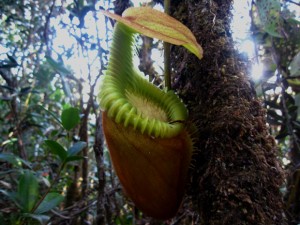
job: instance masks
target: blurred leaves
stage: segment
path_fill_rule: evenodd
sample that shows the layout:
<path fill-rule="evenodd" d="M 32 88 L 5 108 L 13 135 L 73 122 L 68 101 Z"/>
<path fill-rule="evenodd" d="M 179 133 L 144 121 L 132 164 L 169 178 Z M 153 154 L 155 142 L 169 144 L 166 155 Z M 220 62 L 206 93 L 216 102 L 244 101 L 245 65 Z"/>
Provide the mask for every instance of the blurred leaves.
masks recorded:
<path fill-rule="evenodd" d="M 66 68 L 62 62 L 58 62 L 54 60 L 54 59 L 49 56 L 46 56 L 46 60 L 53 69 L 58 73 L 66 74 L 70 74 L 71 72 Z"/>
<path fill-rule="evenodd" d="M 86 172 L 88 176 L 86 187 L 90 193 L 84 200 L 81 195 L 82 170 L 81 166 L 83 157 L 82 149 L 90 150 L 80 136 L 81 125 L 81 115 L 87 102 L 83 93 L 91 90 L 83 90 L 83 86 L 92 89 L 93 83 L 106 65 L 108 50 L 103 44 L 109 41 L 110 37 L 104 37 L 103 29 L 106 25 L 95 10 L 96 2 L 83 0 L 67 2 L 46 0 L 18 1 L 2 0 L 0 6 L 0 135 L 0 224 L 21 224 L 25 225 L 46 224 L 65 224 L 84 213 L 80 207 L 94 201 L 98 190 L 90 187 L 98 184 L 95 160 L 85 160 L 89 163 Z M 85 70 L 83 74 L 75 74 L 64 62 L 70 59 L 82 59 L 79 66 Z M 94 141 L 95 122 L 89 119 L 85 133 L 92 146 Z M 66 209 L 65 200 L 67 195 L 77 200 L 72 202 L 72 207 Z M 101 7 L 113 7 L 113 2 L 99 1 Z M 117 182 L 111 170 L 106 170 L 106 176 L 111 176 L 113 182 Z M 90 20 L 96 24 L 91 35 Z M 72 43 L 68 43 L 64 38 L 65 33 Z M 106 157 L 105 168 L 111 165 Z M 93 209 L 84 209 L 89 213 L 94 214 Z M 97 105 L 92 101 L 92 108 L 97 109 Z M 75 194 L 70 191 L 73 187 L 77 188 Z M 89 157 L 93 157 L 90 151 L 86 151 Z M 79 168 L 79 172 L 75 172 L 74 167 Z M 84 22 L 89 18 L 89 23 Z M 115 185 L 110 186 L 114 189 Z"/>
<path fill-rule="evenodd" d="M 291 63 L 290 64 L 290 76 L 294 77 L 299 76 L 300 76 L 300 52 L 297 52 L 299 53 L 295 55 Z"/>
<path fill-rule="evenodd" d="M 30 163 L 23 159 L 22 159 L 19 157 L 13 154 L 9 153 L 0 153 L 0 161 L 4 161 L 8 162 L 14 166 L 17 167 L 22 167 L 24 165 L 28 167 L 29 168 L 31 168 Z"/>
<path fill-rule="evenodd" d="M 51 153 L 58 156 L 62 162 L 67 162 L 74 161 L 82 159 L 81 155 L 80 157 L 76 155 L 86 147 L 86 143 L 84 142 L 77 142 L 66 151 L 64 147 L 59 144 L 58 142 L 51 140 L 46 140 L 45 143 L 50 149 Z"/>
<path fill-rule="evenodd" d="M 257 0 L 256 2 L 257 10 L 260 20 L 260 24 L 264 30 L 272 36 L 277 37 L 283 37 L 282 32 L 282 23 L 283 23 L 282 19 L 280 15 L 281 8 L 280 1 L 278 0 Z"/>
<path fill-rule="evenodd" d="M 281 143 L 287 143 L 286 140 L 299 142 L 294 138 L 298 138 L 295 134 L 300 134 L 300 130 L 298 124 L 299 104 L 296 100 L 296 94 L 300 92 L 299 65 L 300 37 L 299 22 L 291 11 L 289 11 L 286 2 L 283 3 L 278 0 L 255 0 L 252 9 L 252 27 L 253 37 L 256 42 L 260 59 L 264 62 L 265 69 L 268 73 L 262 81 L 261 86 L 263 91 L 264 101 L 267 111 L 267 120 L 271 127 L 272 132 Z M 289 147 L 286 146 L 284 151 L 289 151 Z"/>
<path fill-rule="evenodd" d="M 52 154 L 57 155 L 60 159 L 61 161 L 65 161 L 67 157 L 67 153 L 63 146 L 62 146 L 57 142 L 53 140 L 46 140 L 45 143 L 49 148 Z"/>
<path fill-rule="evenodd" d="M 49 211 L 59 205 L 64 199 L 64 197 L 58 193 L 52 192 L 53 193 L 48 193 L 36 210 L 33 212 L 36 214 L 42 214 Z"/>
<path fill-rule="evenodd" d="M 71 108 L 64 109 L 61 115 L 61 119 L 63 127 L 68 131 L 72 129 L 78 125 L 80 121 L 80 117 L 79 110 L 78 108 L 70 107 Z"/>
<path fill-rule="evenodd" d="M 39 187 L 37 179 L 31 171 L 26 170 L 20 177 L 18 186 L 17 190 L 16 199 L 18 200 L 18 204 L 19 204 L 22 211 L 27 213 L 31 212 L 31 211 L 35 205 L 39 196 Z"/>
<path fill-rule="evenodd" d="M 84 149 L 87 145 L 85 142 L 79 141 L 81 142 L 77 142 L 72 146 L 68 149 L 67 154 L 66 162 L 74 161 L 78 160 L 83 159 L 82 157 L 77 155 L 78 153 Z"/>
<path fill-rule="evenodd" d="M 13 57 L 8 54 L 6 54 L 6 55 L 8 59 L 9 60 L 4 60 L 0 61 L 0 68 L 4 68 L 7 69 L 13 68 L 18 66 L 18 64 L 15 58 Z"/>

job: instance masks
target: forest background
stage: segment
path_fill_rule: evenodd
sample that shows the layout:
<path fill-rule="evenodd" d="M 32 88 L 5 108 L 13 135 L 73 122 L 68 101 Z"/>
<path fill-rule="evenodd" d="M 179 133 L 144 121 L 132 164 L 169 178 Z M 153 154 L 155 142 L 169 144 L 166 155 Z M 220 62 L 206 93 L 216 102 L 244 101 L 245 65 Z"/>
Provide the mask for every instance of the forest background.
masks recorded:
<path fill-rule="evenodd" d="M 148 217 L 138 210 L 124 194 L 112 167 L 103 136 L 101 125 L 101 115 L 97 99 L 100 78 L 107 65 L 113 29 L 113 24 L 100 13 L 99 8 L 120 14 L 134 3 L 124 0 L 109 1 L 77 0 L 72 1 L 44 0 L 2 0 L 0 4 L 0 170 L 0 224 L 184 224 L 242 224 L 231 222 L 236 215 L 233 209 L 239 207 L 244 214 L 236 217 L 245 218 L 244 224 L 258 224 L 262 221 L 274 220 L 274 224 L 300 224 L 300 79 L 300 3 L 292 0 L 276 0 L 244 1 L 247 14 L 241 16 L 240 20 L 249 21 L 249 29 L 244 37 L 253 41 L 248 43 L 252 49 L 252 54 L 241 52 L 241 40 L 232 37 L 242 37 L 237 33 L 232 32 L 231 26 L 233 1 L 171 1 L 171 14 L 188 25 L 194 25 L 189 14 L 198 12 L 207 15 L 198 26 L 211 27 L 212 32 L 206 33 L 207 37 L 194 27 L 190 27 L 204 49 L 204 54 L 215 64 L 214 69 L 207 67 L 209 82 L 221 78 L 225 80 L 226 75 L 235 76 L 231 69 L 232 61 L 228 60 L 221 64 L 209 51 L 207 39 L 215 37 L 222 46 L 230 46 L 230 51 L 238 63 L 234 65 L 239 75 L 244 78 L 240 83 L 247 84 L 257 102 L 259 108 L 263 106 L 261 123 L 268 125 L 266 130 L 276 139 L 276 160 L 281 169 L 277 184 L 263 187 L 264 193 L 273 193 L 281 203 L 272 216 L 272 206 L 269 212 L 264 209 L 257 209 L 261 203 L 259 195 L 247 197 L 233 191 L 232 196 L 224 201 L 228 201 L 230 214 L 218 203 L 221 191 L 212 191 L 209 200 L 216 203 L 208 206 L 200 202 L 207 199 L 198 193 L 201 187 L 217 181 L 206 177 L 216 177 L 211 165 L 196 158 L 200 155 L 207 159 L 215 158 L 203 152 L 196 154 L 191 174 L 191 181 L 182 207 L 175 218 L 162 222 Z M 140 36 L 137 40 L 138 45 L 135 50 L 135 64 L 147 75 L 151 81 L 160 87 L 164 87 L 163 68 L 163 46 L 161 42 Z M 190 77 L 184 75 L 192 66 L 188 62 L 186 65 L 171 63 L 174 75 L 172 86 L 188 105 L 194 95 L 187 90 Z M 163 2 L 157 0 L 138 4 L 151 6 L 163 11 Z M 243 126 L 237 130 L 234 125 L 227 133 L 233 139 L 242 134 Z M 219 218 L 214 210 L 229 214 L 228 218 Z M 208 140 L 213 141 L 205 135 L 205 142 L 199 140 L 199 146 L 209 145 Z M 211 93 L 218 87 L 206 85 L 205 91 Z M 222 109 L 220 119 L 230 121 Z M 228 158 L 221 159 L 220 166 L 228 165 Z M 227 90 L 232 90 L 230 84 L 221 87 Z M 239 173 L 240 165 L 236 169 L 232 177 Z M 235 202 L 243 202 L 244 206 L 235 206 Z M 253 210 L 255 216 L 244 217 Z M 270 171 L 277 168 L 267 163 Z M 217 57 L 228 57 L 224 52 Z M 261 133 L 265 132 L 264 125 L 261 125 Z M 196 88 L 203 88 L 204 82 Z M 262 157 L 254 151 L 255 157 Z M 218 176 L 220 186 L 224 185 Z M 177 49 L 171 48 L 175 55 Z M 215 123 L 221 127 L 220 120 Z M 244 184 L 237 188 L 244 189 Z M 195 203 L 192 196 L 197 196 Z M 189 59 L 182 57 L 184 62 Z M 183 75 L 179 78 L 180 70 Z M 272 190 L 278 186 L 278 190 Z"/>

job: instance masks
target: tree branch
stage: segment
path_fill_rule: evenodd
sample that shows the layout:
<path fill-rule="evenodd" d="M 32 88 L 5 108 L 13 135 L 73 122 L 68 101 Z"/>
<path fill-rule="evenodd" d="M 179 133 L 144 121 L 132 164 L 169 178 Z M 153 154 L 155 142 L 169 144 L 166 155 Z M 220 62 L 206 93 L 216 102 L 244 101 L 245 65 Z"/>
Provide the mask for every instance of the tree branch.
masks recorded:
<path fill-rule="evenodd" d="M 300 6 L 300 3 L 295 2 L 292 0 L 287 0 L 285 1 L 299 6 Z"/>

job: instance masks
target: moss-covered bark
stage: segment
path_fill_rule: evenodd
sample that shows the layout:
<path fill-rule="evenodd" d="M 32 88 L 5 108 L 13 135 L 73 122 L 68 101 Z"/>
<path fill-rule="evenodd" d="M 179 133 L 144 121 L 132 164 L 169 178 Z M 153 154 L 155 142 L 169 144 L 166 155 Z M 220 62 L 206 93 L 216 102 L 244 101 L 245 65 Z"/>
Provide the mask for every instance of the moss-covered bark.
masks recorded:
<path fill-rule="evenodd" d="M 238 56 L 234 50 L 230 31 L 231 9 L 232 0 L 201 0 L 187 1 L 172 1 L 172 15 L 188 26 L 193 32 L 204 49 L 204 58 L 200 61 L 194 56 L 182 48 L 172 47 L 172 68 L 174 68 L 174 87 L 183 98 L 189 109 L 192 123 L 196 124 L 199 132 L 195 135 L 196 149 L 192 164 L 190 184 L 188 194 L 193 200 L 193 205 L 201 224 L 285 224 L 282 199 L 279 189 L 283 181 L 283 173 L 276 157 L 277 151 L 274 139 L 269 135 L 265 119 L 265 112 L 257 99 L 245 72 L 245 64 Z"/>

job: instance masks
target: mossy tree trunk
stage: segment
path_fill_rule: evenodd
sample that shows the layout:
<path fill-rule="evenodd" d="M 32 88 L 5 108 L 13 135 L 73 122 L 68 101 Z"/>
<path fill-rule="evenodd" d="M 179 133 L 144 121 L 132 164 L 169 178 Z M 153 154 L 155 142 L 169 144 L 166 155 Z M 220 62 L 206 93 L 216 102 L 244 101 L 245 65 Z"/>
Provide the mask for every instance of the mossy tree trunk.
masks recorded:
<path fill-rule="evenodd" d="M 285 224 L 283 210 L 282 197 L 279 190 L 280 186 L 283 182 L 283 173 L 276 157 L 277 151 L 274 139 L 269 135 L 265 119 L 265 112 L 257 99 L 245 71 L 245 64 L 234 51 L 230 28 L 232 0 L 213 0 L 177 1 L 173 0 L 171 5 L 172 16 L 180 20 L 190 28 L 204 49 L 204 58 L 200 61 L 194 56 L 182 48 L 172 47 L 173 86 L 178 92 L 188 106 L 192 123 L 197 125 L 198 131 L 195 136 L 196 148 L 191 170 L 191 177 L 188 194 L 193 200 L 194 209 L 201 224 Z"/>

